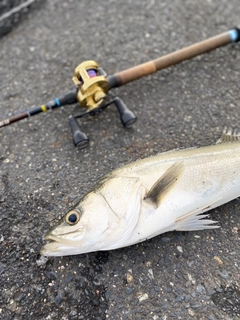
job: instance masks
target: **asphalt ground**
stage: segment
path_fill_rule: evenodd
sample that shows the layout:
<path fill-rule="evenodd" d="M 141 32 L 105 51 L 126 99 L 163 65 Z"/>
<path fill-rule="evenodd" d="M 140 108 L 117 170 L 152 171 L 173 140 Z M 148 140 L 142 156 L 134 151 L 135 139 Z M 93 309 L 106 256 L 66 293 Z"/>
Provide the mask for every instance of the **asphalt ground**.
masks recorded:
<path fill-rule="evenodd" d="M 68 123 L 68 115 L 77 111 L 76 106 L 69 106 L 16 123 L 0 130 L 0 251 L 0 318 L 5 320 L 36 319 L 58 320 L 87 319 L 182 319 L 235 320 L 240 318 L 240 259 L 239 244 L 240 204 L 239 198 L 211 212 L 212 218 L 219 221 L 220 229 L 195 232 L 170 232 L 140 244 L 114 251 L 49 259 L 45 265 L 39 265 L 39 250 L 44 242 L 43 236 L 75 202 L 89 190 L 98 179 L 113 169 L 134 160 L 172 149 L 199 146 L 215 143 L 225 126 L 239 128 L 239 112 L 240 44 L 232 44 L 134 82 L 112 91 L 112 95 L 119 95 L 138 118 L 137 123 L 129 130 L 123 128 L 115 107 L 110 107 L 97 117 L 81 119 L 81 127 L 91 140 L 89 148 L 79 150 L 73 146 Z M 204 1 L 185 0 L 163 1 L 64 1 L 50 0 L 37 10 L 31 11 L 12 31 L 0 39 L 0 115 L 42 104 L 72 87 L 71 79 L 75 67 L 84 60 L 94 59 L 110 74 L 114 73 L 231 29 L 240 23 L 240 8 L 238 0 Z"/>

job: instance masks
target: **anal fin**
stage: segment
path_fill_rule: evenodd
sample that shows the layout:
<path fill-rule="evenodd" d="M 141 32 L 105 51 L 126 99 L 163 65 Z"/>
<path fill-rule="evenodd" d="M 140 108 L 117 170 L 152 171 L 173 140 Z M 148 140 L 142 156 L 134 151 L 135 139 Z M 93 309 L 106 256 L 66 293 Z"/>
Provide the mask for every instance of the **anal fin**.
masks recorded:
<path fill-rule="evenodd" d="M 176 219 L 175 224 L 173 230 L 182 231 L 190 231 L 199 230 L 210 229 L 219 228 L 219 226 L 213 224 L 215 224 L 219 222 L 208 219 L 203 219 L 209 217 L 209 214 L 201 214 L 212 209 L 218 206 L 218 202 L 222 200 L 218 199 L 201 208 L 199 208 L 181 216 Z"/>
<path fill-rule="evenodd" d="M 210 216 L 207 214 L 204 215 L 198 215 L 190 216 L 187 218 L 178 222 L 176 225 L 176 229 L 175 227 L 174 230 L 181 231 L 189 231 L 209 229 L 219 228 L 220 227 L 216 225 L 212 225 L 217 223 L 217 221 L 210 220 L 208 219 L 203 219 Z"/>
<path fill-rule="evenodd" d="M 230 128 L 225 127 L 220 138 L 217 140 L 216 144 L 225 143 L 229 143 L 237 141 L 240 141 L 240 132 L 237 130 L 233 130 Z"/>

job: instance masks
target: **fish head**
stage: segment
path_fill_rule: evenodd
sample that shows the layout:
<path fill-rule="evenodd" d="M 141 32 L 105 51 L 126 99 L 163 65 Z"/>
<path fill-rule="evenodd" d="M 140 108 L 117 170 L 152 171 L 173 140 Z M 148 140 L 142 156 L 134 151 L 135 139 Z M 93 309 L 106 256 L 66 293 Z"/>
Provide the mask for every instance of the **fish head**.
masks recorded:
<path fill-rule="evenodd" d="M 119 248 L 125 245 L 137 223 L 139 218 L 142 197 L 141 192 L 140 183 L 138 179 L 120 176 L 111 178 L 106 177 L 73 208 L 67 213 L 58 226 L 49 232 L 45 237 L 48 243 L 42 247 L 41 254 L 45 256 L 61 256 L 79 254 L 97 251 Z"/>
<path fill-rule="evenodd" d="M 44 238 L 49 242 L 43 246 L 40 253 L 45 256 L 62 256 L 86 253 L 100 250 L 104 250 L 104 248 L 109 242 L 109 236 L 117 227 L 119 222 L 117 218 L 113 213 L 111 209 L 107 204 L 105 200 L 101 195 L 94 192 L 91 192 L 84 197 L 75 207 L 68 211 L 66 215 L 61 220 L 58 226 L 52 229 Z"/>

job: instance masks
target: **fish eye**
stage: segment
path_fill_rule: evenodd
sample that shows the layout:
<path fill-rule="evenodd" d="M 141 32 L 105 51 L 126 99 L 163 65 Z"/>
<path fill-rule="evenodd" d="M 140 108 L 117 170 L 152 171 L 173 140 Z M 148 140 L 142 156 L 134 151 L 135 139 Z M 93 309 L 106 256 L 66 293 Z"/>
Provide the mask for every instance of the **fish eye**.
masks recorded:
<path fill-rule="evenodd" d="M 70 225 L 75 225 L 80 220 L 80 216 L 79 212 L 78 212 L 74 210 L 75 211 L 70 211 L 66 216 L 65 221 Z"/>

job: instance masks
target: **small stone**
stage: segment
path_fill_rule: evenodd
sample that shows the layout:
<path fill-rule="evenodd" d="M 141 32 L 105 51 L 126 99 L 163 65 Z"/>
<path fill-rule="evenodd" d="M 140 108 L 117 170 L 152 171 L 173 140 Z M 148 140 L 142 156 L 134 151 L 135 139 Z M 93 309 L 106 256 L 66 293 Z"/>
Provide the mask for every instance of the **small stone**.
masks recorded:
<path fill-rule="evenodd" d="M 99 306 L 99 301 L 96 299 L 92 299 L 92 302 L 94 306 Z"/>
<path fill-rule="evenodd" d="M 99 265 L 95 265 L 95 269 L 96 271 L 100 271 L 100 269 L 101 269 Z"/>
<path fill-rule="evenodd" d="M 108 300 L 110 296 L 110 290 L 106 290 L 105 295 L 106 300 Z"/>
<path fill-rule="evenodd" d="M 207 293 L 208 296 L 211 296 L 215 293 L 217 292 L 214 290 L 208 290 Z"/>
<path fill-rule="evenodd" d="M 67 273 L 66 280 L 67 285 L 68 284 L 73 280 L 74 276 L 73 274 L 69 273 L 68 275 Z"/>
<path fill-rule="evenodd" d="M 223 265 L 223 263 L 221 259 L 217 256 L 214 256 L 214 260 L 215 260 L 221 265 Z"/>
<path fill-rule="evenodd" d="M 36 260 L 37 267 L 38 266 L 40 266 L 45 265 L 48 260 L 48 257 L 42 256 L 42 254 L 38 260 Z"/>
<path fill-rule="evenodd" d="M 168 305 L 166 301 L 163 301 L 161 304 L 161 308 L 166 309 L 168 309 Z"/>
<path fill-rule="evenodd" d="M 25 159 L 25 162 L 30 162 L 31 161 L 31 157 L 29 156 L 28 155 Z"/>
<path fill-rule="evenodd" d="M 200 306 L 200 304 L 194 304 L 190 306 L 192 307 L 191 308 L 195 310 L 199 308 Z"/>
<path fill-rule="evenodd" d="M 233 227 L 232 232 L 236 234 L 238 234 L 238 228 L 237 227 Z"/>
<path fill-rule="evenodd" d="M 183 258 L 186 258 L 186 260 L 189 256 L 190 255 L 186 252 L 183 253 Z"/>
<path fill-rule="evenodd" d="M 224 271 L 219 272 L 219 275 L 224 279 L 228 279 L 229 277 L 228 272 L 226 270 L 222 270 Z"/>
<path fill-rule="evenodd" d="M 182 246 L 177 246 L 177 250 L 181 253 L 183 253 L 183 249 Z"/>
<path fill-rule="evenodd" d="M 129 295 L 132 293 L 132 289 L 128 287 L 125 288 L 125 292 L 128 296 Z"/>
<path fill-rule="evenodd" d="M 163 237 L 161 240 L 166 243 L 170 241 L 170 238 L 166 237 Z"/>
<path fill-rule="evenodd" d="M 179 302 L 183 300 L 184 299 L 182 295 L 181 295 L 177 296 L 178 297 L 174 300 L 177 302 Z"/>
<path fill-rule="evenodd" d="M 153 271 L 154 270 L 150 269 L 148 271 L 148 276 L 152 281 L 154 278 Z"/>
<path fill-rule="evenodd" d="M 188 278 L 190 282 L 191 280 L 192 284 L 194 284 L 196 283 L 196 280 L 192 278 L 191 274 L 188 274 Z"/>
<path fill-rule="evenodd" d="M 154 286 L 154 289 L 156 292 L 160 292 L 160 288 L 158 286 Z"/>
<path fill-rule="evenodd" d="M 14 300 L 18 302 L 19 302 L 24 298 L 24 294 L 22 292 L 18 291 L 14 296 Z"/>
<path fill-rule="evenodd" d="M 6 265 L 0 262 L 0 275 L 3 273 L 6 267 Z M 1 238 L 0 241 L 1 243 Z"/>
<path fill-rule="evenodd" d="M 17 304 L 12 298 L 9 303 L 10 305 L 10 310 L 13 312 L 15 312 L 17 308 Z"/>
<path fill-rule="evenodd" d="M 204 287 L 205 286 L 199 285 L 198 285 L 196 289 L 197 292 L 203 295 L 204 293 L 205 295 L 206 291 Z"/>
<path fill-rule="evenodd" d="M 126 279 L 127 283 L 130 283 L 133 279 L 133 278 L 132 274 L 128 273 L 127 272 Z"/>
<path fill-rule="evenodd" d="M 77 198 L 78 196 L 74 194 L 70 194 L 69 196 L 68 194 L 68 200 L 71 201 Z"/>
<path fill-rule="evenodd" d="M 47 277 L 51 280 L 56 280 L 58 278 L 58 274 L 56 272 L 52 271 L 49 271 L 45 273 Z"/>
<path fill-rule="evenodd" d="M 195 312 L 190 308 L 188 310 L 188 314 L 191 316 L 195 316 Z"/>
<path fill-rule="evenodd" d="M 63 296 L 61 291 L 58 291 L 58 293 L 56 297 L 55 298 L 55 303 L 57 304 L 61 304 L 63 299 Z"/>
<path fill-rule="evenodd" d="M 139 302 L 141 302 L 148 299 L 148 294 L 147 293 L 143 293 L 145 294 L 140 294 L 142 295 L 138 296 Z"/>

